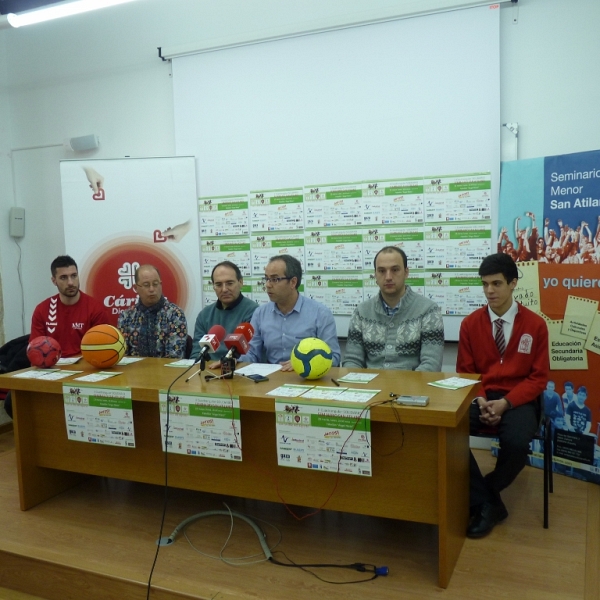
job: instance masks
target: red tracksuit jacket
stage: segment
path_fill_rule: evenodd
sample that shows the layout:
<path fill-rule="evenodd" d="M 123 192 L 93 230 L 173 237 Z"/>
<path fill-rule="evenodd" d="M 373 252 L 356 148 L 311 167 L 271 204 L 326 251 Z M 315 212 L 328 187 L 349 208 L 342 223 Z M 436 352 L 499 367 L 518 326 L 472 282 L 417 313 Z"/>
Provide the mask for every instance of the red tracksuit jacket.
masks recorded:
<path fill-rule="evenodd" d="M 476 373 L 482 376 L 483 395 L 490 390 L 503 392 L 506 399 L 515 407 L 537 399 L 544 390 L 549 377 L 548 333 L 545 321 L 532 311 L 519 304 L 510 339 L 503 357 L 501 358 L 492 333 L 492 327 L 487 306 L 480 308 L 463 320 L 460 331 L 457 364 L 457 373 Z"/>

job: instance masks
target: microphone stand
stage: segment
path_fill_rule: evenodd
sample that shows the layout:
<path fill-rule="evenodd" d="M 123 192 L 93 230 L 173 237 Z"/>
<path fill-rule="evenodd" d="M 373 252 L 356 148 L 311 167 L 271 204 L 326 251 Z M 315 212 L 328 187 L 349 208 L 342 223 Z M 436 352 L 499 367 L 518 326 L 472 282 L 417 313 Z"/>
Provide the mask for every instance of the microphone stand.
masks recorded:
<path fill-rule="evenodd" d="M 189 376 L 185 381 L 185 383 L 188 383 L 195 375 L 200 374 L 205 370 L 206 363 L 206 359 L 204 354 L 202 354 L 202 355 L 199 362 L 200 366 L 200 368 Z"/>
<path fill-rule="evenodd" d="M 232 379 L 234 375 L 235 376 L 242 377 L 246 377 L 243 375 L 233 372 L 229 373 L 220 375 L 211 375 L 209 374 L 205 376 L 205 381 L 210 382 L 208 381 L 227 379 Z"/>
<path fill-rule="evenodd" d="M 229 358 L 224 358 L 221 362 L 221 374 L 222 378 L 232 379 L 234 377 L 236 364 L 236 358 L 233 356 Z"/>
<path fill-rule="evenodd" d="M 235 375 L 243 377 L 242 375 L 235 373 L 236 362 L 236 358 L 233 356 L 229 358 L 223 358 L 221 361 L 221 375 L 217 376 L 207 375 L 205 377 L 205 381 L 209 381 L 221 379 L 232 379 Z"/>

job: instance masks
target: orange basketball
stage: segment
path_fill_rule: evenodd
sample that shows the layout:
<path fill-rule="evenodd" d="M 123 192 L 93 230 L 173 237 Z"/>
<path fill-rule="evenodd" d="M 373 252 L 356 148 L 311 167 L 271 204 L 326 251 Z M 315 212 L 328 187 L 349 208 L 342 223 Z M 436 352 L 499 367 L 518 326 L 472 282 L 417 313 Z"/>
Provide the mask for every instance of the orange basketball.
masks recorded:
<path fill-rule="evenodd" d="M 120 331 L 114 326 L 104 324 L 90 328 L 83 336 L 81 345 L 81 349 L 83 357 L 87 362 L 96 367 L 103 368 L 110 367 L 117 363 L 124 356 L 126 348 L 124 339 Z"/>

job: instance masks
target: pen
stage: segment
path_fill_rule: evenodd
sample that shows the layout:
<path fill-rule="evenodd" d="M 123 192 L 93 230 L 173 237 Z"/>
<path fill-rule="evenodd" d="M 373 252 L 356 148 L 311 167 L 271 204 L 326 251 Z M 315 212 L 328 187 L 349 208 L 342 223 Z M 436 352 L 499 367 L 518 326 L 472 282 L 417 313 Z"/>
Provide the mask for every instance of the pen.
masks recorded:
<path fill-rule="evenodd" d="M 336 380 L 332 378 L 331 381 L 338 387 L 340 387 L 340 385 Z"/>

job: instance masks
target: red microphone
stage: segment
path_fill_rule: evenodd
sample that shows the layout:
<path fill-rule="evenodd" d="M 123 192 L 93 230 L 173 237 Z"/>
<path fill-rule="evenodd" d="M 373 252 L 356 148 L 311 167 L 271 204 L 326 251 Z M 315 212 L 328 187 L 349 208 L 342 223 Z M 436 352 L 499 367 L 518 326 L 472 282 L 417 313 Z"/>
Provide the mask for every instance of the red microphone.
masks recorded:
<path fill-rule="evenodd" d="M 241 355 L 246 354 L 249 348 L 249 344 L 254 334 L 254 329 L 252 325 L 246 322 L 238 325 L 235 329 L 233 333 L 227 335 L 224 340 L 224 344 L 229 349 L 223 360 L 225 361 L 233 358 L 237 358 Z"/>
<path fill-rule="evenodd" d="M 197 359 L 196 363 L 206 358 L 209 353 L 217 350 L 225 337 L 227 331 L 220 325 L 213 325 L 209 330 L 199 341 L 199 345 L 201 349 L 200 354 Z"/>

